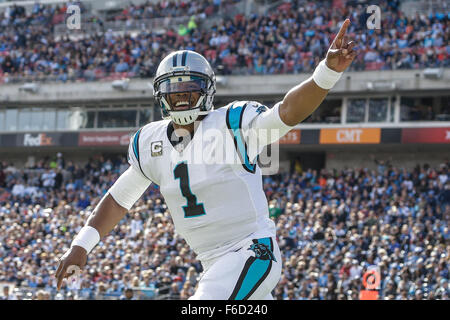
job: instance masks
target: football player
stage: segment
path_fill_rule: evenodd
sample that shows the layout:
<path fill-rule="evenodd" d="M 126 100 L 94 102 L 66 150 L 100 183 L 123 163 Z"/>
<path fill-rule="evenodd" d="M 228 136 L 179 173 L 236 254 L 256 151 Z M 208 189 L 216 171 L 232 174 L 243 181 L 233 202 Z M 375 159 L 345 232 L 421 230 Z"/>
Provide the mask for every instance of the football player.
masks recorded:
<path fill-rule="evenodd" d="M 347 18 L 341 27 L 327 53 L 310 78 L 290 90 L 280 102 L 270 109 L 256 102 L 246 101 L 236 101 L 223 108 L 214 109 L 215 75 L 207 60 L 198 53 L 186 50 L 174 52 L 165 57 L 158 67 L 154 81 L 154 93 L 156 101 L 161 108 L 164 120 L 150 123 L 139 129 L 130 141 L 128 156 L 130 167 L 118 179 L 96 207 L 85 225 L 73 241 L 71 247 L 61 258 L 56 273 L 58 290 L 64 278 L 70 276 L 66 270 L 70 265 L 85 266 L 88 255 L 95 245 L 116 226 L 152 182 L 159 185 L 170 212 L 176 230 L 193 250 L 202 264 L 204 270 L 195 293 L 190 299 L 272 299 L 271 293 L 280 279 L 282 258 L 276 240 L 275 224 L 269 217 L 267 200 L 263 191 L 261 171 L 255 159 L 263 146 L 277 140 L 307 117 L 318 107 L 356 55 L 354 42 L 348 40 L 345 34 L 350 22 Z M 222 148 L 227 155 L 232 154 L 240 161 L 211 161 Z M 207 131 L 223 134 L 224 139 L 217 135 L 210 139 L 204 139 Z M 264 130 L 277 133 L 266 139 L 262 139 Z M 199 151 L 203 155 L 199 161 Z"/>

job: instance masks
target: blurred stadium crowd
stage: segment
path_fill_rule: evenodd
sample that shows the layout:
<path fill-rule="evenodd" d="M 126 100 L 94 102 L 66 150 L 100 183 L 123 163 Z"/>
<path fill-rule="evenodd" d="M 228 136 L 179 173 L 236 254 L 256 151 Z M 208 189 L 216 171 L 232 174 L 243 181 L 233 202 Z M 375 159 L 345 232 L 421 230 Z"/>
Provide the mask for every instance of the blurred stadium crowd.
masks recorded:
<path fill-rule="evenodd" d="M 450 196 L 449 161 L 434 169 L 425 164 L 410 170 L 393 167 L 389 162 L 377 161 L 374 169 L 358 168 L 318 172 L 312 170 L 263 177 L 264 187 L 269 203 L 270 217 L 276 221 L 278 240 L 283 257 L 283 276 L 274 292 L 275 299 L 358 299 L 363 275 L 371 266 L 378 268 L 381 278 L 379 293 L 381 299 L 449 299 L 449 239 Z M 54 275 L 59 257 L 67 250 L 74 236 L 84 224 L 89 214 L 115 180 L 128 166 L 126 159 L 106 159 L 100 156 L 89 160 L 85 165 L 74 164 L 59 154 L 52 159 L 45 158 L 24 169 L 18 169 L 11 163 L 3 162 L 0 166 L 0 284 L 6 284 L 0 297 L 11 299 L 186 299 L 193 293 L 203 268 L 184 241 L 175 232 L 166 206 L 157 186 L 152 185 L 118 225 L 90 254 L 87 266 L 78 281 L 65 283 L 61 291 L 56 293 Z"/>
<path fill-rule="evenodd" d="M 163 1 L 159 4 L 129 5 L 121 11 L 101 19 L 82 10 L 83 23 L 93 23 L 101 26 L 108 21 L 122 21 L 124 30 L 129 23 L 136 20 L 163 17 L 167 19 L 181 15 L 193 16 L 186 25 L 175 24 L 163 33 L 146 29 L 133 33 L 115 32 L 103 29 L 100 33 L 86 35 L 78 40 L 71 39 L 66 35 L 58 39 L 54 34 L 55 25 L 65 22 L 66 6 L 36 4 L 29 15 L 20 5 L 12 7 L 0 14 L 0 83 L 29 80 L 38 81 L 52 80 L 64 82 L 74 80 L 88 81 L 126 77 L 153 77 L 159 61 L 170 51 L 181 49 L 194 50 L 206 56 L 218 74 L 277 74 L 311 72 L 325 53 L 345 17 L 351 17 L 350 35 L 358 42 L 359 55 L 351 66 L 351 70 L 386 70 L 449 66 L 449 12 L 435 12 L 428 15 L 423 14 L 407 17 L 399 10 L 399 0 L 380 1 L 382 22 L 380 30 L 368 30 L 366 24 L 368 16 L 362 4 L 354 1 L 315 1 L 295 0 L 284 3 L 265 14 L 253 14 L 248 17 L 238 14 L 222 19 L 214 15 L 220 8 L 222 16 L 237 0 L 196 0 L 172 2 Z M 201 27 L 208 19 L 219 22 Z"/>

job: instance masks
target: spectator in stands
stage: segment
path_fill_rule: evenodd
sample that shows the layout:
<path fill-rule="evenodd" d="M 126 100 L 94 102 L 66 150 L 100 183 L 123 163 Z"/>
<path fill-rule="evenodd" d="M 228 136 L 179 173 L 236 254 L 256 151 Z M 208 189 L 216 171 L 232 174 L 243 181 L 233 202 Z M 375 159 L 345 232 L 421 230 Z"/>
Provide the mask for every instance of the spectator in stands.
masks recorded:
<path fill-rule="evenodd" d="M 7 285 L 6 284 L 3 288 L 3 294 L 0 298 L 0 300 L 17 300 L 17 297 L 15 295 L 10 293 L 10 287 Z"/>
<path fill-rule="evenodd" d="M 132 288 L 127 288 L 124 290 L 124 294 L 120 297 L 120 300 L 135 300 L 134 296 L 134 292 L 133 292 Z"/>

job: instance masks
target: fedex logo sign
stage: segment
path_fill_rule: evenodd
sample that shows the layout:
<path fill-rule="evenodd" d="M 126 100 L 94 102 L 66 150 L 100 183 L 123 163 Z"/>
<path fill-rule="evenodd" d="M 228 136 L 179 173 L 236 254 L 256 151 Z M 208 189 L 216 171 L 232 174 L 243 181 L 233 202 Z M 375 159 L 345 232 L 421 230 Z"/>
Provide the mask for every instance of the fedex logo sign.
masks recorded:
<path fill-rule="evenodd" d="M 35 136 L 31 134 L 25 134 L 24 136 L 23 145 L 26 146 L 50 146 L 53 144 L 52 137 L 48 136 L 44 133 Z"/>

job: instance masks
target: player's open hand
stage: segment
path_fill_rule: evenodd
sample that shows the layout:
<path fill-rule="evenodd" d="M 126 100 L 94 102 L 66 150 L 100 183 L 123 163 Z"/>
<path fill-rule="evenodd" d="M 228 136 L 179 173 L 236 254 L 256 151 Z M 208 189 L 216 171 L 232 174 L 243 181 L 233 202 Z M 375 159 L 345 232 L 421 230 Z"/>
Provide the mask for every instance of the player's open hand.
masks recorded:
<path fill-rule="evenodd" d="M 77 266 L 80 270 L 86 265 L 87 257 L 87 253 L 85 249 L 79 246 L 73 246 L 60 258 L 58 267 L 55 276 L 57 280 L 57 290 L 59 291 L 61 287 L 64 278 L 68 278 L 74 274 L 75 270 L 72 266 Z"/>
<path fill-rule="evenodd" d="M 326 60 L 326 65 L 331 69 L 337 72 L 342 72 L 347 69 L 354 59 L 358 53 L 354 49 L 356 44 L 354 41 L 350 41 L 346 35 L 345 35 L 348 27 L 350 24 L 350 20 L 346 19 L 342 25 L 339 31 L 329 49 L 327 53 Z"/>

